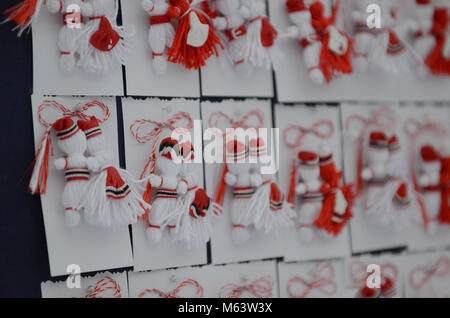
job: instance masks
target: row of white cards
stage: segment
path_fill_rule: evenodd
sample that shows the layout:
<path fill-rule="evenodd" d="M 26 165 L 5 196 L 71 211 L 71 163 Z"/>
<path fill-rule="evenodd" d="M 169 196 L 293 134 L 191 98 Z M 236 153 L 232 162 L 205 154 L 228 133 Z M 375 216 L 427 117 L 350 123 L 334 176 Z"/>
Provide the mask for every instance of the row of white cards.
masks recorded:
<path fill-rule="evenodd" d="M 209 58 L 206 66 L 199 71 L 187 70 L 182 66 L 170 63 L 167 74 L 159 76 L 153 71 L 151 53 L 148 43 L 148 16 L 142 9 L 138 0 L 132 1 L 121 1 L 123 25 L 127 28 L 134 28 L 135 34 L 133 51 L 125 68 L 125 83 L 121 67 L 111 73 L 99 76 L 88 75 L 76 70 L 69 73 L 63 72 L 58 65 L 59 53 L 56 40 L 61 21 L 59 16 L 50 14 L 46 10 L 42 10 L 40 19 L 33 25 L 34 93 L 39 94 L 67 95 L 120 96 L 126 95 L 133 96 L 188 97 L 213 96 L 246 97 L 274 97 L 273 72 L 259 69 L 248 78 L 240 77 L 229 64 L 224 53 L 220 58 Z M 436 101 L 450 98 L 450 90 L 446 89 L 450 84 L 450 78 L 435 78 L 419 79 L 411 76 L 395 77 L 384 74 L 360 74 L 338 79 L 329 85 L 321 86 L 312 83 L 303 64 L 301 48 L 297 40 L 280 40 L 279 44 L 284 55 L 276 74 L 276 86 L 279 102 L 291 102 L 363 100 L 397 100 Z M 274 26 L 283 33 L 290 25 L 284 0 L 268 0 L 269 16 Z"/>
<path fill-rule="evenodd" d="M 278 181 L 283 192 L 287 193 L 292 160 L 298 150 L 287 147 L 282 132 L 290 125 L 300 125 L 307 129 L 320 120 L 330 120 L 335 128 L 333 134 L 326 141 L 332 148 L 338 167 L 345 165 L 344 173 L 347 182 L 354 182 L 355 170 L 356 144 L 341 127 L 348 117 L 354 114 L 369 118 L 376 109 L 386 105 L 396 112 L 398 119 L 397 128 L 391 131 L 399 136 L 402 151 L 408 159 L 410 145 L 403 128 L 406 121 L 411 118 L 423 123 L 435 121 L 447 126 L 450 119 L 450 107 L 435 105 L 361 104 L 334 106 L 275 105 L 273 109 L 270 100 L 226 100 L 219 102 L 180 99 L 164 100 L 154 98 L 141 100 L 122 98 L 122 104 L 126 167 L 134 176 L 139 176 L 151 151 L 152 144 L 138 144 L 130 132 L 129 127 L 135 120 L 142 119 L 165 121 L 179 111 L 188 112 L 193 119 L 202 119 L 203 130 L 208 129 L 210 114 L 220 111 L 236 122 L 253 110 L 259 110 L 263 115 L 263 126 L 268 128 L 279 127 L 279 139 L 269 146 L 269 153 L 273 154 L 274 144 L 278 150 Z M 50 166 L 47 194 L 41 198 L 48 247 L 51 276 L 65 275 L 69 264 L 79 264 L 82 273 L 133 266 L 135 271 L 139 271 L 207 264 L 207 247 L 190 251 L 173 243 L 167 235 L 157 246 L 149 246 L 145 237 L 146 224 L 140 222 L 132 226 L 132 243 L 127 226 L 114 231 L 95 228 L 82 222 L 77 228 L 69 229 L 65 226 L 61 195 L 64 185 L 63 175 Z M 338 237 L 329 239 L 317 234 L 312 243 L 301 243 L 296 228 L 288 229 L 275 238 L 256 231 L 252 232 L 248 242 L 239 246 L 233 244 L 231 234 L 232 227 L 230 213 L 231 191 L 227 191 L 224 206 L 224 212 L 215 226 L 211 242 L 212 264 L 220 264 L 281 257 L 286 261 L 300 261 L 349 257 L 353 254 L 405 246 L 412 250 L 420 250 L 450 246 L 450 227 L 442 226 L 434 236 L 426 234 L 420 224 L 413 224 L 409 230 L 399 233 L 368 222 L 361 210 L 354 209 L 355 216 Z M 116 99 L 112 98 L 99 98 L 111 109 L 111 118 L 102 126 L 111 150 L 118 157 L 118 137 Z M 208 195 L 213 196 L 222 168 L 222 164 L 204 164 L 205 185 Z M 32 101 L 36 145 L 40 140 L 44 131 L 37 118 L 37 109 L 45 97 L 34 95 Z M 92 101 L 92 97 L 88 98 L 56 97 L 55 100 L 72 110 L 80 103 Z M 304 146 L 317 146 L 321 141 L 313 134 L 307 134 L 303 141 Z M 440 142 L 432 134 L 425 134 L 418 142 Z M 193 130 L 193 140 L 202 132 Z M 55 156 L 60 155 L 56 149 Z"/>
<path fill-rule="evenodd" d="M 54 282 L 48 281 L 41 284 L 42 297 L 47 298 L 84 297 L 101 297 L 132 298 L 143 297 L 222 298 L 260 297 L 265 298 L 277 297 L 288 298 L 322 298 L 331 297 L 344 298 L 359 297 L 361 289 L 379 274 L 382 278 L 392 280 L 394 293 L 389 295 L 396 298 L 409 297 L 420 298 L 431 297 L 446 298 L 450 297 L 450 252 L 446 251 L 418 254 L 384 254 L 376 256 L 363 256 L 322 261 L 296 262 L 288 263 L 272 261 L 263 261 L 222 265 L 212 265 L 145 272 L 125 272 L 117 273 L 103 272 L 90 277 L 77 278 L 71 275 L 66 281 Z M 374 275 L 370 279 L 368 275 Z"/>

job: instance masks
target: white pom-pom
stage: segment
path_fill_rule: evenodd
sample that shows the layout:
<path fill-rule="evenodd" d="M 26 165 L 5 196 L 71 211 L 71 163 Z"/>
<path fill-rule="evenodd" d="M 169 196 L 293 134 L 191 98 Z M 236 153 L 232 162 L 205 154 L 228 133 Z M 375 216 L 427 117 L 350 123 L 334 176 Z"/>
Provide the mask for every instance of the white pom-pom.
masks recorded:
<path fill-rule="evenodd" d="M 164 56 L 154 56 L 153 61 L 153 66 L 155 71 L 158 75 L 162 75 L 166 73 L 167 67 L 167 61 Z"/>
<path fill-rule="evenodd" d="M 57 158 L 59 159 L 55 159 L 54 164 L 56 169 L 59 170 L 63 170 L 65 168 L 66 164 L 66 160 L 63 158 Z"/>
<path fill-rule="evenodd" d="M 332 154 L 332 150 L 330 146 L 326 143 L 321 143 L 319 147 L 318 152 L 319 157 L 326 157 Z"/>
<path fill-rule="evenodd" d="M 229 186 L 234 186 L 237 182 L 237 178 L 234 174 L 228 173 L 227 173 L 225 177 L 225 180 L 226 184 L 231 185 Z"/>
<path fill-rule="evenodd" d="M 60 56 L 60 65 L 63 71 L 69 72 L 73 70 L 75 67 L 75 57 L 72 55 L 74 54 L 65 54 Z"/>
<path fill-rule="evenodd" d="M 150 227 L 146 229 L 146 234 L 147 242 L 152 245 L 157 243 L 161 240 L 162 236 L 162 231 L 159 229 Z"/>
<path fill-rule="evenodd" d="M 252 174 L 250 177 L 250 182 L 253 187 L 257 187 L 261 186 L 262 182 L 263 182 L 262 179 L 261 175 L 257 174 Z"/>
<path fill-rule="evenodd" d="M 325 82 L 325 78 L 321 70 L 317 69 L 314 69 L 309 72 L 310 77 L 314 84 L 315 83 L 321 85 L 323 85 Z"/>
<path fill-rule="evenodd" d="M 141 3 L 141 7 L 146 11 L 148 12 L 153 10 L 154 6 L 154 5 L 153 1 L 149 0 L 143 0 Z"/>
<path fill-rule="evenodd" d="M 295 191 L 296 189 L 296 193 L 302 195 L 300 194 L 305 194 L 306 192 L 306 185 L 303 183 L 297 185 Z"/>
<path fill-rule="evenodd" d="M 80 222 L 80 215 L 79 211 L 74 210 L 70 210 L 65 212 L 65 222 L 68 227 L 76 227 Z"/>

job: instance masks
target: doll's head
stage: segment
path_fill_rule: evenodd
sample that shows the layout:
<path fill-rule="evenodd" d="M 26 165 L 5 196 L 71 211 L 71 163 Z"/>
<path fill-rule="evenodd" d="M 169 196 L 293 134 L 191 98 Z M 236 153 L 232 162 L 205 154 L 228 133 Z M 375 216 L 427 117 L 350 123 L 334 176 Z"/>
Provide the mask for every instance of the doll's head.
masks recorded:
<path fill-rule="evenodd" d="M 308 8 L 305 4 L 303 0 L 287 0 L 286 2 L 286 6 L 289 14 L 289 18 L 295 25 L 300 26 L 306 21 L 310 20 L 310 13 Z"/>
<path fill-rule="evenodd" d="M 248 149 L 245 144 L 237 140 L 231 140 L 226 145 L 226 161 L 228 168 L 230 172 L 236 175 L 241 175 L 249 173 L 251 169 L 251 165 L 248 161 Z"/>
<path fill-rule="evenodd" d="M 182 161 L 180 157 L 180 151 L 178 141 L 169 137 L 162 139 L 156 152 L 156 169 L 160 172 L 162 176 L 176 176 L 180 173 L 182 165 Z"/>
<path fill-rule="evenodd" d="M 318 155 L 314 152 L 308 151 L 300 151 L 298 154 L 299 168 L 298 170 L 300 178 L 305 182 L 316 180 L 319 180 L 320 176 L 319 159 Z"/>
<path fill-rule="evenodd" d="M 389 154 L 390 156 L 388 145 L 388 139 L 384 133 L 380 131 L 375 131 L 370 134 L 369 146 L 368 148 L 367 155 L 368 161 L 370 165 L 382 165 L 386 164 L 389 160 Z"/>
<path fill-rule="evenodd" d="M 421 161 L 420 165 L 420 169 L 423 173 L 430 174 L 439 174 L 441 167 L 440 157 L 438 153 L 433 146 L 429 145 L 423 145 L 420 151 Z"/>
<path fill-rule="evenodd" d="M 63 152 L 69 156 L 74 155 L 82 155 L 86 150 L 86 139 L 85 135 L 81 130 L 77 124 L 70 118 L 62 118 L 54 123 L 53 127 L 55 130 L 58 140 L 57 145 Z"/>

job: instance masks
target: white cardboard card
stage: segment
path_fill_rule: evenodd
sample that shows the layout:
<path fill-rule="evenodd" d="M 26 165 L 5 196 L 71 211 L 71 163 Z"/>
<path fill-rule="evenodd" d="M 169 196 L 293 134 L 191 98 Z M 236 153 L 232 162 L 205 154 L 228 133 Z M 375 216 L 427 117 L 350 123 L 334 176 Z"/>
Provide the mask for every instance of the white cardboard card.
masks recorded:
<path fill-rule="evenodd" d="M 126 98 L 122 100 L 123 108 L 125 152 L 127 170 L 139 177 L 143 169 L 151 152 L 152 146 L 152 142 L 145 144 L 139 144 L 130 132 L 130 127 L 135 120 L 144 119 L 149 119 L 161 122 L 167 121 L 170 117 L 181 111 L 189 113 L 194 120 L 200 118 L 199 100 L 174 99 L 169 101 L 155 98 L 143 100 L 137 100 L 130 98 Z M 206 246 L 202 248 L 189 250 L 182 246 L 176 244 L 172 241 L 168 232 L 164 230 L 162 239 L 158 244 L 154 245 L 148 244 L 145 234 L 147 226 L 146 222 L 142 221 L 132 225 L 134 259 L 136 271 L 142 271 L 152 269 L 157 269 L 181 266 L 205 264 L 207 260 Z M 195 131 L 191 136 L 195 139 Z"/>
<path fill-rule="evenodd" d="M 350 222 L 352 249 L 352 253 L 357 253 L 398 247 L 407 245 L 407 234 L 405 231 L 401 232 L 396 232 L 386 226 L 375 224 L 368 219 L 364 212 L 363 201 L 364 203 L 364 194 L 355 201 L 354 216 Z M 357 104 L 345 103 L 341 105 L 341 112 L 343 132 L 344 158 L 344 173 L 346 182 L 355 184 L 356 180 L 358 142 L 358 138 L 353 138 L 345 128 L 347 118 L 352 115 L 357 114 L 368 119 L 372 118 L 373 112 L 380 109 L 381 107 L 388 106 L 397 113 L 397 126 L 392 132 L 384 131 L 388 134 L 395 132 L 399 139 L 401 146 L 405 144 L 404 140 L 401 134 L 401 129 L 398 118 L 398 108 L 396 103 L 374 104 L 361 103 Z M 368 143 L 370 131 L 381 127 L 371 126 L 371 128 L 364 138 L 366 146 Z M 402 147 L 400 151 L 406 151 L 406 147 Z M 362 127 L 362 123 L 360 125 L 355 127 Z"/>
<path fill-rule="evenodd" d="M 134 48 L 125 69 L 127 90 L 127 94 L 131 96 L 169 96 L 200 97 L 200 87 L 199 72 L 194 70 L 188 70 L 182 65 L 172 63 L 168 62 L 167 73 L 163 75 L 159 75 L 154 71 L 152 63 L 152 52 L 149 43 L 148 37 L 150 25 L 149 22 L 149 15 L 141 8 L 141 1 L 126 1 L 121 1 L 123 24 L 126 27 L 134 27 L 135 32 L 134 43 Z"/>
<path fill-rule="evenodd" d="M 49 171 L 47 183 L 47 193 L 41 196 L 41 200 L 49 258 L 51 276 L 58 276 L 70 274 L 66 271 L 67 266 L 71 264 L 80 265 L 81 273 L 116 268 L 128 267 L 133 265 L 131 245 L 128 226 L 124 226 L 113 230 L 100 228 L 89 225 L 82 219 L 79 225 L 74 228 L 68 228 L 65 223 L 64 216 L 64 210 L 61 199 L 65 184 L 64 173 L 56 170 L 52 159 L 61 157 L 61 153 L 54 142 L 54 155 L 49 164 Z M 46 99 L 55 100 L 73 111 L 78 103 L 92 102 L 95 98 L 47 97 L 32 95 L 33 122 L 35 146 L 37 148 L 45 131 L 45 127 L 40 124 L 37 111 L 40 104 Z M 116 101 L 112 98 L 101 98 L 97 100 L 108 106 L 111 112 L 111 116 L 106 122 L 101 124 L 109 149 L 115 157 L 115 163 L 118 164 L 118 145 Z M 53 109 L 46 114 L 58 114 Z M 60 117 L 48 118 L 54 121 Z"/>
<path fill-rule="evenodd" d="M 402 269 L 405 274 L 405 297 L 410 298 L 450 298 L 450 252 L 446 251 L 437 251 L 435 252 L 404 255 L 402 262 Z"/>
<path fill-rule="evenodd" d="M 339 169 L 342 169 L 341 131 L 340 126 L 340 114 L 339 107 L 335 106 L 320 106 L 310 107 L 302 105 L 288 106 L 277 104 L 275 108 L 275 119 L 276 127 L 280 129 L 279 152 L 279 167 L 280 187 L 285 194 L 288 194 L 292 166 L 292 162 L 300 149 L 293 149 L 288 147 L 283 139 L 284 131 L 289 125 L 299 125 L 305 128 L 310 128 L 315 123 L 322 120 L 328 120 L 333 122 L 334 132 L 330 138 L 326 139 L 322 139 L 313 134 L 309 133 L 303 138 L 302 146 L 310 150 L 317 149 L 322 142 L 326 142 L 332 149 L 336 164 Z M 290 261 L 297 260 L 301 261 L 345 257 L 350 256 L 350 239 L 348 225 L 342 231 L 340 235 L 332 238 L 328 238 L 316 231 L 313 241 L 308 243 L 302 242 L 299 236 L 297 228 L 294 228 L 286 230 L 286 239 L 284 243 L 286 252 L 285 259 Z M 320 128 L 321 133 L 322 132 L 328 128 Z M 300 202 L 296 207 L 298 214 Z"/>
<path fill-rule="evenodd" d="M 384 274 L 384 276 L 391 279 L 394 283 L 395 289 L 395 293 L 392 298 L 404 298 L 404 277 L 405 273 L 402 266 L 403 262 L 403 255 L 397 255 L 389 253 L 375 256 L 371 255 L 363 255 L 346 259 L 345 260 L 345 285 L 346 289 L 345 293 L 345 297 L 360 297 L 359 292 L 369 280 L 372 281 L 368 275 L 372 274 L 376 275 L 376 271 L 368 265 L 375 265 L 379 267 L 381 275 L 381 282 Z"/>
<path fill-rule="evenodd" d="M 214 231 L 211 242 L 212 263 L 217 264 L 277 257 L 285 255 L 284 248 L 285 242 L 284 235 L 274 237 L 265 235 L 262 231 L 252 230 L 250 239 L 244 245 L 237 245 L 233 243 L 232 238 L 231 208 L 232 194 L 231 188 L 227 187 L 222 214 Z M 217 112 L 223 112 L 235 120 L 239 120 L 250 111 L 257 109 L 261 111 L 264 116 L 264 128 L 272 128 L 272 117 L 270 101 L 266 100 L 258 100 L 252 99 L 243 101 L 231 100 L 225 100 L 221 102 L 212 102 L 206 101 L 201 103 L 202 116 L 204 129 L 209 128 L 209 120 L 212 113 Z M 223 170 L 223 164 L 211 163 L 205 163 L 206 188 L 209 196 L 213 197 L 218 183 Z M 214 127 L 225 131 L 226 128 L 231 128 L 231 124 L 226 127 Z M 268 149 L 270 154 L 273 145 L 269 144 Z"/>
<path fill-rule="evenodd" d="M 387 100 L 433 100 L 438 101 L 450 98 L 450 92 L 447 88 L 450 83 L 450 79 L 442 77 L 419 78 L 413 75 L 405 76 L 397 76 L 372 72 L 364 74 L 353 74 L 336 79 L 328 85 L 316 85 L 309 78 L 303 59 L 303 55 L 299 40 L 293 39 L 286 39 L 280 43 L 284 56 L 279 69 L 276 73 L 276 79 L 278 98 L 280 102 L 336 101 L 357 100 L 374 100 L 378 101 Z M 285 32 L 288 27 L 292 25 L 286 7 L 286 1 L 280 0 L 269 0 L 270 16 L 274 26 L 281 32 Z"/>
<path fill-rule="evenodd" d="M 125 271 L 120 273 L 102 272 L 90 277 L 71 276 L 65 281 L 56 281 L 58 282 L 47 281 L 41 283 L 41 290 L 42 298 L 83 298 L 90 294 L 94 290 L 99 286 L 99 292 L 95 294 L 96 298 L 128 298 L 128 285 L 127 272 Z M 76 285 L 78 281 L 80 285 Z"/>
<path fill-rule="evenodd" d="M 270 277 L 273 283 L 271 297 L 278 297 L 276 266 L 275 261 L 264 261 L 238 264 L 218 265 L 210 265 L 199 267 L 187 267 L 169 270 L 160 270 L 148 272 L 129 272 L 129 292 L 130 298 L 138 298 L 143 291 L 148 290 L 156 289 L 166 294 L 172 294 L 179 285 L 188 280 L 194 280 L 203 290 L 203 298 L 218 298 L 222 287 L 228 284 L 235 284 L 239 286 L 246 285 L 262 277 Z M 185 298 L 197 298 L 197 287 L 191 283 L 186 286 L 182 287 L 176 295 Z M 157 294 L 148 292 L 142 297 L 159 297 Z M 251 297 L 251 294 L 244 293 L 242 297 Z M 224 293 L 221 297 L 227 297 Z"/>
<path fill-rule="evenodd" d="M 318 261 L 298 263 L 278 263 L 278 268 L 280 295 L 281 298 L 340 298 L 347 296 L 345 293 L 345 285 L 344 262 L 341 258 L 336 260 Z"/>
<path fill-rule="evenodd" d="M 119 66 L 106 74 L 90 74 L 78 69 L 68 72 L 63 71 L 60 67 L 60 53 L 57 44 L 58 33 L 63 24 L 63 18 L 61 14 L 51 14 L 44 6 L 40 12 L 39 18 L 33 25 L 32 31 L 33 49 L 33 74 L 34 94 L 69 95 L 119 96 L 124 94 L 123 87 L 122 67 Z"/>
<path fill-rule="evenodd" d="M 411 139 L 405 134 L 405 125 L 407 121 L 411 119 L 423 124 L 430 122 L 434 122 L 448 129 L 448 118 L 449 110 L 448 106 L 437 106 L 430 104 L 418 105 L 408 104 L 402 105 L 399 109 L 401 123 L 401 133 L 404 137 L 408 158 L 410 158 L 412 149 Z M 446 246 L 450 246 L 450 229 L 448 225 L 439 225 L 436 234 L 426 233 L 424 229 L 422 219 L 418 222 L 414 222 L 408 232 L 409 249 L 416 251 L 432 248 L 442 248 Z M 415 160 L 416 175 L 418 176 L 418 163 L 420 160 L 420 148 L 424 145 L 428 144 L 434 146 L 437 152 L 446 138 L 442 136 L 439 136 L 432 132 L 428 131 L 420 135 L 416 141 Z M 411 171 L 410 162 L 408 162 L 408 171 Z M 422 212 L 418 211 L 419 217 Z"/>

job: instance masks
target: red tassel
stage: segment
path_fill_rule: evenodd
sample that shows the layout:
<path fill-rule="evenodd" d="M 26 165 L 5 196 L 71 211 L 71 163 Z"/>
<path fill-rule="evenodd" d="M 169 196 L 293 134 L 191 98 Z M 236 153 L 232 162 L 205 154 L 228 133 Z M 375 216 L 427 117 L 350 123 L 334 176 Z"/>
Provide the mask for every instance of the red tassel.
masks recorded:
<path fill-rule="evenodd" d="M 449 203 L 450 197 L 450 158 L 441 158 L 441 178 L 440 182 L 442 186 L 441 205 L 439 216 L 439 222 L 443 224 L 450 224 L 450 201 Z"/>
<path fill-rule="evenodd" d="M 146 188 L 145 193 L 144 191 L 143 197 L 144 201 L 151 205 L 152 201 L 153 190 L 151 185 L 150 182 L 148 182 Z M 138 217 L 142 220 L 148 220 L 149 218 L 150 209 L 147 209 L 142 206 L 142 203 L 141 206 L 145 211 L 145 212 L 142 216 Z"/>
<path fill-rule="evenodd" d="M 288 195 L 287 202 L 291 204 L 292 208 L 295 209 L 296 198 L 296 194 L 295 190 L 297 181 L 297 169 L 296 160 L 293 160 L 291 173 L 289 189 Z"/>
<path fill-rule="evenodd" d="M 227 165 L 225 165 L 221 176 L 218 184 L 216 188 L 216 191 L 214 195 L 214 200 L 213 200 L 215 204 L 214 209 L 216 214 L 221 214 L 222 212 L 223 205 L 226 191 L 226 186 L 225 177 L 228 171 L 228 169 Z"/>
<path fill-rule="evenodd" d="M 351 56 L 353 52 L 353 43 L 351 39 L 346 35 L 342 32 L 339 33 L 347 38 L 348 42 L 348 49 L 344 55 L 338 55 L 331 51 L 328 47 L 329 37 L 329 33 L 325 34 L 322 39 L 322 47 L 320 55 L 320 68 L 322 71 L 327 82 L 329 82 L 338 74 L 349 74 L 353 72 L 353 69 L 351 60 Z"/>
<path fill-rule="evenodd" d="M 262 18 L 261 39 L 262 45 L 265 47 L 272 47 L 278 35 L 277 31 L 272 25 L 266 17 Z"/>
<path fill-rule="evenodd" d="M 109 20 L 104 16 L 99 17 L 93 17 L 90 19 L 100 19 L 99 29 L 91 36 L 90 43 L 97 49 L 104 52 L 108 52 L 112 50 L 116 46 L 120 39 L 120 35 L 113 29 Z"/>
<path fill-rule="evenodd" d="M 12 20 L 19 26 L 22 31 L 29 27 L 32 21 L 34 15 L 41 5 L 42 6 L 43 0 L 25 0 L 21 2 L 10 8 L 5 10 L 4 13 L 8 16 L 8 20 Z"/>
<path fill-rule="evenodd" d="M 50 129 L 48 129 L 43 138 L 38 149 L 35 160 L 31 177 L 29 185 L 29 191 L 33 194 L 46 194 L 46 189 L 48 176 L 48 172 L 50 153 L 51 144 L 50 133 Z"/>

